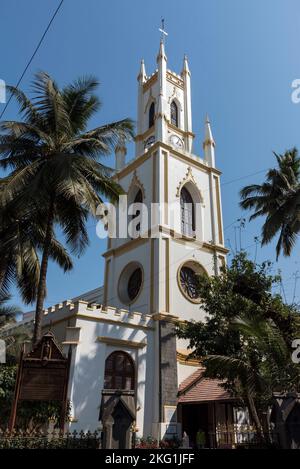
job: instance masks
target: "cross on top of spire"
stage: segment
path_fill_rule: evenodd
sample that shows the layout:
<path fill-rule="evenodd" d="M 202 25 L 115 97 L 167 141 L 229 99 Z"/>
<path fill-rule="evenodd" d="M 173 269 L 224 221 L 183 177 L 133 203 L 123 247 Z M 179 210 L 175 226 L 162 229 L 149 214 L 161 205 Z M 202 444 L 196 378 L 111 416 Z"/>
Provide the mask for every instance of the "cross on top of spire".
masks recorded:
<path fill-rule="evenodd" d="M 159 30 L 161 33 L 161 41 L 163 42 L 165 41 L 165 37 L 169 35 L 168 34 L 165 29 L 165 21 L 163 17 L 161 20 L 161 28 L 159 28 Z"/>

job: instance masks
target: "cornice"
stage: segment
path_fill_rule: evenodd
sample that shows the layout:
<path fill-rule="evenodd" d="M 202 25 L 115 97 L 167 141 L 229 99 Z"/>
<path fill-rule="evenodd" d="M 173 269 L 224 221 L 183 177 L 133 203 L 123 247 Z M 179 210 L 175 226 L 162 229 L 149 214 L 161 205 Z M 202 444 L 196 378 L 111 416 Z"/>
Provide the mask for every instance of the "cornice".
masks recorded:
<path fill-rule="evenodd" d="M 157 141 L 149 150 L 136 158 L 130 161 L 127 166 L 126 166 L 115 174 L 114 178 L 118 180 L 124 177 L 141 165 L 148 159 L 152 156 L 154 152 L 161 148 L 167 151 L 172 155 L 178 159 L 186 163 L 191 166 L 201 169 L 206 172 L 214 174 L 219 177 L 222 174 L 221 171 L 216 168 L 211 167 L 203 163 L 185 152 L 181 152 L 175 149 L 171 146 L 162 142 Z"/>
<path fill-rule="evenodd" d="M 100 336 L 96 338 L 96 341 L 99 342 L 104 343 L 108 345 L 118 346 L 122 346 L 132 348 L 143 348 L 147 346 L 147 342 L 145 341 L 146 342 L 141 341 L 141 342 L 126 340 L 109 337 Z"/>

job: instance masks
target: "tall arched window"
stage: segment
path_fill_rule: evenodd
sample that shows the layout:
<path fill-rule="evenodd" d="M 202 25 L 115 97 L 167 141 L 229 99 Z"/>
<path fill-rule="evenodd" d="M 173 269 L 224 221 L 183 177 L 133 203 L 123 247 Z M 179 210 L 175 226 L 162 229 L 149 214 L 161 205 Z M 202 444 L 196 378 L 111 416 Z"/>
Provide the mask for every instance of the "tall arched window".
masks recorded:
<path fill-rule="evenodd" d="M 189 191 L 184 187 L 181 189 L 180 196 L 181 218 L 181 230 L 182 234 L 189 236 L 194 236 L 195 226 L 195 213 L 193 200 L 191 195 Z"/>
<path fill-rule="evenodd" d="M 173 102 L 172 100 L 170 109 L 171 119 L 171 124 L 176 125 L 174 126 L 178 127 L 178 107 L 174 100 Z"/>
<path fill-rule="evenodd" d="M 143 201 L 143 196 L 142 191 L 143 190 L 139 189 L 138 190 L 133 201 L 134 205 L 136 203 L 142 203 Z M 133 219 L 140 215 L 140 210 L 136 210 L 136 213 L 132 216 L 132 220 Z M 136 231 L 139 232 L 140 232 L 140 224 L 139 222 L 136 226 Z"/>
<path fill-rule="evenodd" d="M 155 105 L 153 101 L 151 105 L 150 104 L 149 115 L 149 128 L 151 128 L 154 124 L 155 109 Z"/>
<path fill-rule="evenodd" d="M 135 386 L 135 377 L 134 364 L 132 358 L 126 353 L 121 351 L 117 351 L 110 354 L 106 360 L 105 364 L 105 368 L 104 389 L 130 390 L 134 390 Z"/>

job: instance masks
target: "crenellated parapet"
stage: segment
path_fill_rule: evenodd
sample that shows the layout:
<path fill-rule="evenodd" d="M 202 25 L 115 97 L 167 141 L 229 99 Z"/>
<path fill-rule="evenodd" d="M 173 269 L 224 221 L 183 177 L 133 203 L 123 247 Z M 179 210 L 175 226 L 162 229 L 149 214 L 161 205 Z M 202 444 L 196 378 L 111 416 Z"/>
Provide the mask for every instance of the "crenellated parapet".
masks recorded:
<path fill-rule="evenodd" d="M 131 311 L 127 309 L 121 309 L 109 306 L 105 306 L 97 304 L 89 304 L 88 302 L 80 300 L 73 302 L 68 300 L 50 307 L 44 310 L 43 327 L 73 318 L 77 318 L 104 322 L 133 327 L 143 328 L 153 328 L 153 320 L 151 315 L 138 312 Z"/>

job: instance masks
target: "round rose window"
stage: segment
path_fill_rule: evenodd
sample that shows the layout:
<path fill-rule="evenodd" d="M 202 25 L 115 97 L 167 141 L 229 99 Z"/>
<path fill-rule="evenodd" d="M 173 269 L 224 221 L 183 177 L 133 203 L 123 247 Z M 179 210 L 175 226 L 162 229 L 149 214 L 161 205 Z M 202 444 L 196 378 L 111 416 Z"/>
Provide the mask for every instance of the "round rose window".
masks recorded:
<path fill-rule="evenodd" d="M 204 275 L 207 275 L 207 273 L 203 267 L 197 262 L 192 260 L 184 263 L 178 270 L 178 284 L 181 291 L 184 296 L 189 300 L 196 303 L 200 302 L 199 287 L 199 278 Z"/>

